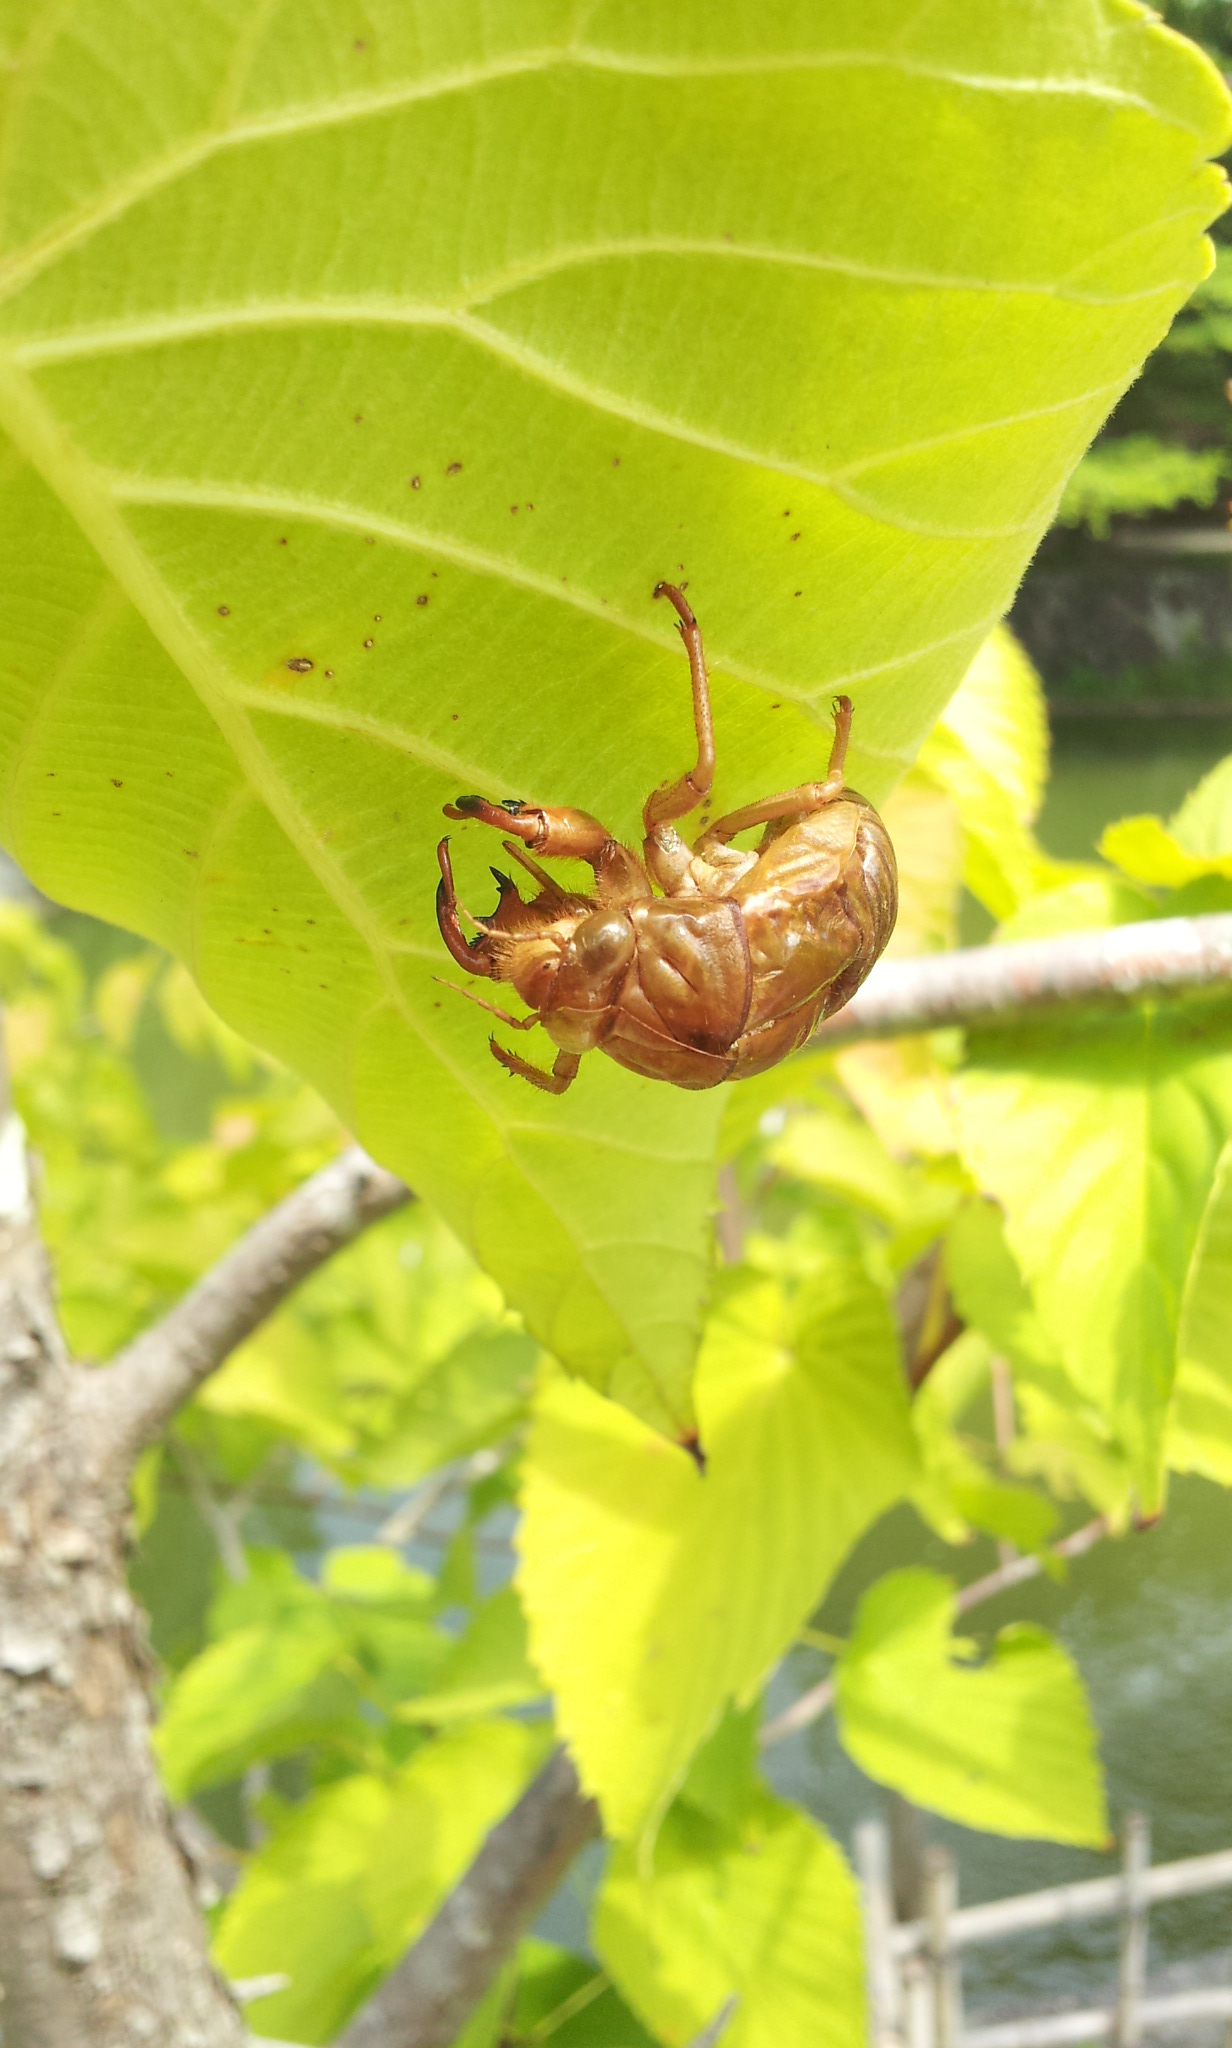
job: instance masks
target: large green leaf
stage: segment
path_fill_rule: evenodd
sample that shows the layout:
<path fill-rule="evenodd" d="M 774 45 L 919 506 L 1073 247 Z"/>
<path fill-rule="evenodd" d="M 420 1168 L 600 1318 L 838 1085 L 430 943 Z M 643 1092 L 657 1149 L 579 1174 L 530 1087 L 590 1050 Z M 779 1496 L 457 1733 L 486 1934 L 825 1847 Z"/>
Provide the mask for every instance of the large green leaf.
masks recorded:
<path fill-rule="evenodd" d="M 585 804 L 630 834 L 645 790 L 685 764 L 688 694 L 670 620 L 648 602 L 657 577 L 687 574 L 714 657 L 723 806 L 793 782 L 825 758 L 830 698 L 841 683 L 857 697 L 854 781 L 884 795 L 1010 596 L 1080 451 L 1210 260 L 1201 230 L 1220 207 L 1229 104 L 1215 70 L 1128 0 L 842 1 L 821 10 L 790 0 L 283 0 L 33 1 L 11 31 L 0 196 L 0 542 L 7 578 L 0 701 L 0 820 L 5 840 L 49 893 L 156 937 L 184 958 L 225 1017 L 312 1077 L 369 1144 L 435 1200 L 559 1356 L 660 1425 L 682 1428 L 704 1287 L 717 1104 L 631 1079 L 596 1058 L 567 1101 L 544 1100 L 496 1070 L 481 1019 L 433 981 L 444 962 L 431 911 L 440 803 L 463 789 Z M 482 909 L 490 834 L 459 834 L 463 890 Z"/>
<path fill-rule="evenodd" d="M 1028 658 L 1004 626 L 988 637 L 926 742 L 920 758 L 920 769 L 957 805 L 965 842 L 964 877 L 973 894 L 1000 919 L 1040 887 L 1050 865 L 1029 830 L 1038 812 L 1047 775 L 1048 731 L 1043 687 Z"/>
<path fill-rule="evenodd" d="M 737 1824 L 724 1826 L 681 1800 L 666 1819 L 649 1873 L 630 1844 L 616 1851 L 600 1899 L 594 1934 L 599 1951 L 624 1996 L 668 2048 L 685 2048 L 733 1996 L 738 2002 L 722 2037 L 725 2048 L 773 2048 L 807 2041 L 811 2048 L 860 2048 L 867 2035 L 856 1889 L 840 1851 L 809 1817 L 762 1790 L 751 1799 Z"/>
<path fill-rule="evenodd" d="M 1197 1471 L 1222 1484 L 1232 1485 L 1232 1147 L 1229 1143 L 1221 1157 L 1199 1233 L 1183 1297 L 1177 1349 L 1178 1361 L 1167 1435 L 1168 1463 L 1175 1469 Z"/>
<path fill-rule="evenodd" d="M 1059 1349 L 1046 1333 L 1005 1238 L 1003 1220 L 993 1204 L 977 1200 L 966 1205 L 953 1220 L 946 1241 L 946 1272 L 958 1314 L 1011 1365 L 1019 1428 L 1004 1452 L 1010 1469 L 1025 1476 L 1043 1478 L 1052 1493 L 1063 1500 L 1082 1495 L 1116 1527 L 1125 1527 L 1132 1504 L 1132 1477 L 1126 1456 L 1104 1411 L 1081 1392 L 1066 1372 Z"/>
<path fill-rule="evenodd" d="M 1042 1629 L 1021 1623 L 1002 1630 L 984 1664 L 967 1663 L 975 1646 L 950 1636 L 955 1611 L 953 1583 L 921 1568 L 887 1574 L 865 1596 L 837 1672 L 836 1704 L 842 1741 L 865 1772 L 931 1810 L 989 1832 L 1103 1846 L 1107 1824 L 1093 1725 L 1081 1680 L 1067 1653 Z"/>
<path fill-rule="evenodd" d="M 556 1696 L 558 1722 L 613 1834 L 636 1834 L 661 1815 L 693 1752 L 730 1698 L 749 1699 L 819 1599 L 836 1567 L 869 1521 L 914 1481 L 915 1459 L 894 1327 L 887 1304 L 858 1263 L 832 1260 L 793 1296 L 779 1281 L 757 1274 L 742 1275 L 709 1325 L 699 1367 L 698 1398 L 708 1469 L 702 1477 L 681 1451 L 577 1384 L 556 1377 L 542 1392 L 527 1456 L 519 1581 L 530 1627 L 531 1652 Z"/>
<path fill-rule="evenodd" d="M 1141 1503 L 1149 1511 L 1161 1504 L 1164 1429 L 1174 1376 L 1181 1294 L 1221 1148 L 1232 1125 L 1232 1061 L 1226 1056 L 1230 1027 L 1226 1002 L 1173 1009 L 1144 1009 L 1076 1030 L 1071 1022 L 988 1037 L 974 1047 L 972 1062 L 957 1079 L 964 1155 L 980 1182 L 1004 1207 L 1006 1238 L 1033 1296 L 1043 1330 L 1079 1391 L 1106 1417 L 1129 1454 Z"/>

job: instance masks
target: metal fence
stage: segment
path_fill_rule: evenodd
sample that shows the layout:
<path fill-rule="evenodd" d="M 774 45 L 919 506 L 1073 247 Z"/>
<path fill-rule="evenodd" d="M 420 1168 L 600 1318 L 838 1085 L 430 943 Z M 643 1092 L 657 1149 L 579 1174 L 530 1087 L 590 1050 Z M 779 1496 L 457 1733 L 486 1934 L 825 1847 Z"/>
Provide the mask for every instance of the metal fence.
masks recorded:
<path fill-rule="evenodd" d="M 1148 1913 L 1152 1904 L 1232 1887 L 1232 1849 L 1151 1868 L 1149 1824 L 1142 1815 L 1127 1815 L 1123 1836 L 1121 1872 L 1116 1876 L 1061 1886 L 965 1908 L 958 1905 L 956 1868 L 949 1852 L 936 1846 L 927 1851 L 924 1915 L 910 1922 L 897 1922 L 893 1902 L 889 1830 L 880 1820 L 866 1821 L 855 1832 L 855 1855 L 863 1902 L 872 2048 L 1052 2048 L 1110 2040 L 1119 2048 L 1136 2048 L 1145 2033 L 1157 2027 L 1204 2019 L 1232 2019 L 1232 1984 L 1149 1996 L 1147 1984 Z M 1117 1998 L 1086 2010 L 1042 2013 L 993 2025 L 964 2025 L 961 1958 L 965 1949 L 1024 1931 L 1114 1916 L 1121 1920 Z"/>

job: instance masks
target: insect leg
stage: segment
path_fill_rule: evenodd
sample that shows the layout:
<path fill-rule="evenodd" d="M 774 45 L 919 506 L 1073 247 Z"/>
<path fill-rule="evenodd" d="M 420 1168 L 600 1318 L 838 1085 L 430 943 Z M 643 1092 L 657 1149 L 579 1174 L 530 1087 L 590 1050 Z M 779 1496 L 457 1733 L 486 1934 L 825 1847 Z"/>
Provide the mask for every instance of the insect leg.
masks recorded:
<path fill-rule="evenodd" d="M 492 975 L 491 941 L 483 931 L 474 941 L 468 941 L 462 928 L 459 914 L 468 916 L 471 923 L 478 923 L 458 902 L 452 869 L 448 837 L 438 843 L 438 861 L 441 873 L 436 899 L 437 922 L 443 939 L 452 957 L 468 972 Z"/>
<path fill-rule="evenodd" d="M 493 1037 L 489 1042 L 491 1051 L 496 1060 L 511 1073 L 519 1076 L 541 1090 L 556 1095 L 563 1094 L 575 1079 L 580 1065 L 581 1054 L 558 1051 L 551 1073 L 547 1073 L 502 1046 Z"/>
<path fill-rule="evenodd" d="M 498 804 L 478 796 L 462 796 L 452 805 L 444 807 L 445 815 L 455 819 L 474 819 L 516 835 L 521 844 L 546 857 L 578 858 L 588 863 L 594 872 L 600 901 L 617 903 L 636 900 L 649 893 L 648 881 L 639 859 L 617 841 L 600 820 L 583 811 L 567 807 L 535 807 L 510 799 Z"/>
<path fill-rule="evenodd" d="M 852 700 L 844 694 L 834 700 L 835 729 L 827 775 L 827 786 L 834 786 L 836 794 L 840 794 L 844 786 L 844 771 L 853 715 Z"/>
<path fill-rule="evenodd" d="M 542 866 L 531 857 L 520 843 L 511 839 L 502 842 L 504 850 L 528 872 L 532 875 L 544 891 L 559 895 L 564 894 L 559 884 Z"/>
<path fill-rule="evenodd" d="M 471 991 L 440 976 L 432 976 L 435 982 L 461 995 L 511 1028 L 518 1030 L 529 1030 L 540 1022 L 539 1012 L 532 1012 L 529 1016 L 520 1018 L 487 1000 L 479 997 Z"/>
<path fill-rule="evenodd" d="M 715 753 L 709 687 L 700 629 L 682 590 L 664 581 L 656 586 L 653 595 L 666 597 L 679 614 L 679 630 L 688 654 L 692 684 L 697 753 L 696 764 L 673 784 L 652 792 L 643 806 L 643 823 L 648 836 L 659 826 L 693 811 L 712 788 L 715 768 Z"/>
<path fill-rule="evenodd" d="M 826 781 L 801 785 L 769 797 L 716 820 L 699 841 L 697 851 L 702 854 L 707 843 L 724 844 L 743 830 L 787 816 L 802 815 L 822 808 L 840 797 L 845 787 L 844 770 L 853 712 L 851 700 L 844 696 L 835 699 L 835 731 Z"/>

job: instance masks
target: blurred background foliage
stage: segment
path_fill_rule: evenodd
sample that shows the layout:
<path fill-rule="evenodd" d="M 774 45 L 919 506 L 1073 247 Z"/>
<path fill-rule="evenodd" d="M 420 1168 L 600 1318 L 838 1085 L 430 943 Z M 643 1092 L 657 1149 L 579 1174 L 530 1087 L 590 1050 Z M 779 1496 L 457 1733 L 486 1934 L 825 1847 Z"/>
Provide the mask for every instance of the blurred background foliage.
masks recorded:
<path fill-rule="evenodd" d="M 1072 477 L 1061 504 L 1060 524 L 1071 527 L 1084 526 L 1095 536 L 1106 539 L 1114 519 L 1139 520 L 1163 513 L 1226 512 L 1227 489 L 1232 485 L 1232 411 L 1226 386 L 1232 361 L 1232 227 L 1226 214 L 1210 230 L 1216 245 L 1216 265 L 1210 278 L 1199 287 Z M 1170 25 L 1200 44 L 1224 73 L 1232 72 L 1232 10 L 1225 0 L 1164 0 L 1159 12 Z"/>

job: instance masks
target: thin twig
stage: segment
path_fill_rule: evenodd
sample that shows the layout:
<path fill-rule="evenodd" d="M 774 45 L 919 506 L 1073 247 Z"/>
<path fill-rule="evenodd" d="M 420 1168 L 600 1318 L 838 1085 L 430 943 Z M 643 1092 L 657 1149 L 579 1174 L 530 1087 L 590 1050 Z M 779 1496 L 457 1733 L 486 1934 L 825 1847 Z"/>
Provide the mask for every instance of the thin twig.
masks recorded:
<path fill-rule="evenodd" d="M 256 1223 L 153 1328 L 141 1335 L 107 1367 L 81 1375 L 79 1399 L 89 1408 L 101 1467 L 125 1471 L 188 1397 L 306 1278 L 371 1225 L 412 1199 L 406 1185 L 354 1145 L 300 1186 Z"/>
<path fill-rule="evenodd" d="M 599 1831 L 599 1809 L 584 1793 L 566 1751 L 557 1748 L 510 1812 L 493 1828 L 470 1867 L 417 1940 L 342 2035 L 336 2048 L 450 2048 L 524 1931 L 555 1890 L 570 1862 Z"/>
<path fill-rule="evenodd" d="M 759 1738 L 762 1748 L 770 1747 L 820 1719 L 833 1705 L 836 1687 L 832 1675 L 798 1697 L 789 1708 L 763 1726 Z M 1037 1555 L 1016 1557 L 958 1591 L 955 1610 L 960 1614 L 1042 1573 L 1045 1561 Z M 1106 1518 L 1099 1515 L 1053 1547 L 1049 1558 L 1073 1559 L 1084 1554 L 1110 1531 Z"/>
<path fill-rule="evenodd" d="M 1176 994 L 1232 980 L 1232 912 L 1195 917 L 1162 919 L 1014 944 L 993 945 L 908 959 L 880 961 L 850 1003 L 815 1032 L 810 1044 L 827 1046 L 925 1032 L 941 1028 L 1013 1024 L 1024 1016 L 1076 1003 L 1119 1005 L 1156 994 Z"/>

